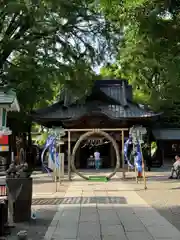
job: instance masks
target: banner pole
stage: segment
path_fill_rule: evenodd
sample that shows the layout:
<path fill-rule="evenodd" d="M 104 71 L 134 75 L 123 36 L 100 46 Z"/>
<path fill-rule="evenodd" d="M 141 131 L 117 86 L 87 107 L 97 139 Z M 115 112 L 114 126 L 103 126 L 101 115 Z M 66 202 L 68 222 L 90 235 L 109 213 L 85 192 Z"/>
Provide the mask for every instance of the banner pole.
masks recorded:
<path fill-rule="evenodd" d="M 55 169 L 54 167 L 55 171 L 55 192 L 57 192 L 57 163 L 56 150 L 56 144 L 55 146 L 55 154 L 54 152 L 55 156 L 54 159 L 54 163 Z"/>
<path fill-rule="evenodd" d="M 62 165 L 62 161 L 60 153 L 60 141 L 59 144 L 59 154 L 58 152 L 59 156 L 59 186 L 61 183 L 61 176 L 62 174 L 61 173 L 62 169 L 61 171 Z"/>
<path fill-rule="evenodd" d="M 143 173 L 144 187 L 145 191 L 147 189 L 146 178 L 145 168 L 144 159 L 142 151 L 141 142 L 140 144 L 140 148 L 142 159 L 142 167 Z"/>

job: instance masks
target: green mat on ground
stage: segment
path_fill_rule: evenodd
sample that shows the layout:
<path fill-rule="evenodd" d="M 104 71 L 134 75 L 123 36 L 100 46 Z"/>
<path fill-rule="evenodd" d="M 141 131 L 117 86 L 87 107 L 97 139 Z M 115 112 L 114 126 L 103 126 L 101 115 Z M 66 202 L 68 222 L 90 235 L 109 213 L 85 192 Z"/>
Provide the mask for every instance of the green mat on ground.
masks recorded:
<path fill-rule="evenodd" d="M 108 181 L 107 177 L 103 176 L 89 176 L 89 181 L 93 181 L 102 182 L 107 182 Z"/>

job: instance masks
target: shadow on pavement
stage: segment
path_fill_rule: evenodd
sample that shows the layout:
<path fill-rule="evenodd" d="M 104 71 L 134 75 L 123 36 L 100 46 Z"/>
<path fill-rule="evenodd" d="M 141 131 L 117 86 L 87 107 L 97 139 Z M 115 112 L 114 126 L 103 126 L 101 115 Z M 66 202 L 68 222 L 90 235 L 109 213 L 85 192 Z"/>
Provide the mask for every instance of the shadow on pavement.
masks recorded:
<path fill-rule="evenodd" d="M 159 213 L 162 216 L 178 229 L 180 232 L 180 206 L 173 206 L 163 207 L 165 206 L 159 207 L 153 206 Z"/>
<path fill-rule="evenodd" d="M 56 225 L 60 224 L 58 229 L 62 226 L 68 229 L 71 223 L 77 223 L 76 235 L 81 239 L 87 239 L 81 236 L 81 234 L 89 234 L 90 239 L 94 239 L 99 233 L 100 237 L 96 239 L 104 239 L 103 236 L 110 235 L 113 239 L 117 239 L 118 229 L 121 237 L 123 232 L 129 240 L 138 239 L 151 239 L 154 232 L 153 226 L 157 225 L 157 219 L 154 218 L 154 213 L 151 208 L 144 207 L 136 205 L 134 210 L 131 206 L 127 205 L 126 199 L 122 197 L 113 197 L 116 198 L 121 198 L 121 206 L 119 202 L 111 204 L 100 201 L 100 199 L 105 199 L 105 197 L 100 196 L 96 198 L 96 204 L 89 206 L 88 204 L 79 204 L 79 202 L 69 202 L 70 198 L 65 198 L 68 200 L 67 204 L 62 213 L 63 213 L 56 221 Z M 33 209 L 36 210 L 37 219 L 33 220 L 29 223 L 18 223 L 15 228 L 7 239 L 14 240 L 17 233 L 21 230 L 27 230 L 28 234 L 28 239 L 39 240 L 43 238 L 50 224 L 57 209 L 57 206 L 53 206 L 44 205 L 42 206 L 33 206 Z M 160 215 L 166 219 L 180 231 L 180 207 L 162 207 L 156 208 Z M 160 225 L 166 225 L 163 219 L 161 219 Z M 83 198 L 79 198 L 82 203 Z M 152 233 L 148 227 L 152 228 Z M 54 235 L 54 239 L 62 239 L 55 237 Z M 88 198 L 92 199 L 95 197 L 90 197 Z M 145 233 L 146 231 L 146 235 L 142 235 Z M 73 198 L 77 200 L 78 198 Z"/>
<path fill-rule="evenodd" d="M 10 236 L 7 236 L 7 239 L 12 240 L 18 239 L 17 238 L 16 236 L 18 232 L 22 230 L 26 230 L 28 233 L 28 239 L 38 240 L 43 239 L 46 232 L 56 212 L 57 208 L 57 206 L 50 206 L 52 207 L 47 206 L 43 205 L 45 206 L 33 206 L 33 210 L 35 210 L 37 219 L 35 220 L 31 220 L 31 222 L 17 223 L 16 222 L 16 227 L 13 229 L 12 230 Z"/>
<path fill-rule="evenodd" d="M 53 205 L 68 204 L 72 204 L 70 205 L 77 204 L 127 204 L 125 197 L 114 196 L 110 197 L 99 196 L 89 197 L 75 197 L 71 196 L 73 197 L 54 198 L 34 198 L 33 200 L 33 204 L 36 205 Z"/>

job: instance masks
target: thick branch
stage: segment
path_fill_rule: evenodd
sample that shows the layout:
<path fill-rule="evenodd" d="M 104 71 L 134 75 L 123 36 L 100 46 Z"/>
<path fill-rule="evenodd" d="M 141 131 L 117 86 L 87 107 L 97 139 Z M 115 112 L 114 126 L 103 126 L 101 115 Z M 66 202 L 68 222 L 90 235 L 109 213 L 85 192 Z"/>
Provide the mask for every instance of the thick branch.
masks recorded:
<path fill-rule="evenodd" d="M 14 44 L 12 44 L 16 42 L 15 41 L 25 36 L 25 34 L 29 28 L 30 27 L 29 20 L 29 16 L 24 17 L 26 18 L 22 17 L 20 22 L 23 24 L 19 25 L 21 26 L 19 30 L 14 36 L 12 39 L 11 38 L 7 44 L 6 42 L 2 44 L 2 49 L 4 49 L 5 50 L 1 53 L 0 60 L 0 69 L 2 69 L 4 64 L 10 55 L 14 50 L 18 49 L 20 43 L 20 41 L 18 45 L 18 41 Z M 26 21 L 23 23 L 23 22 L 25 19 Z"/>
<path fill-rule="evenodd" d="M 10 39 L 19 26 L 19 21 L 16 21 L 17 17 L 18 15 L 19 17 L 19 13 L 14 13 L 14 14 L 10 22 L 8 27 L 7 28 L 6 33 L 5 31 L 5 36 L 8 36 L 9 40 Z"/>

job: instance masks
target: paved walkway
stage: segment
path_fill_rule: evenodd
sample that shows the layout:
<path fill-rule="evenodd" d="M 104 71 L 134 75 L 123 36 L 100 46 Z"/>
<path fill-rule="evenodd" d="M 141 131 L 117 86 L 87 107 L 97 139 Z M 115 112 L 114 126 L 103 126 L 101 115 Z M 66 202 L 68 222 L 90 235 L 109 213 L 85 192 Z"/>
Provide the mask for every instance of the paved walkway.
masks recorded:
<path fill-rule="evenodd" d="M 45 235 L 46 240 L 55 239 L 60 240 L 89 240 L 93 239 L 100 240 L 110 240 L 108 239 L 117 240 L 176 240 L 180 240 L 180 232 L 154 209 L 149 205 L 134 191 L 133 187 L 121 181 L 113 180 L 107 183 L 88 182 L 79 180 L 71 183 L 61 203 L 58 207 L 58 209 Z"/>
<path fill-rule="evenodd" d="M 21 230 L 26 230 L 28 234 L 28 239 L 35 240 L 45 239 L 44 238 L 44 236 L 53 218 L 57 211 L 58 206 L 56 203 L 55 199 L 60 198 L 64 198 L 65 192 L 66 194 L 69 184 L 70 183 L 66 181 L 59 185 L 58 183 L 58 192 L 56 192 L 55 182 L 52 182 L 52 178 L 46 174 L 40 174 L 38 173 L 33 175 L 33 201 L 32 210 L 36 212 L 37 219 L 35 220 L 31 220 L 30 222 L 16 223 L 16 227 L 11 230 L 11 235 L 7 236 L 7 240 L 17 240 L 17 233 Z M 3 177 L 0 181 L 4 181 Z"/>

